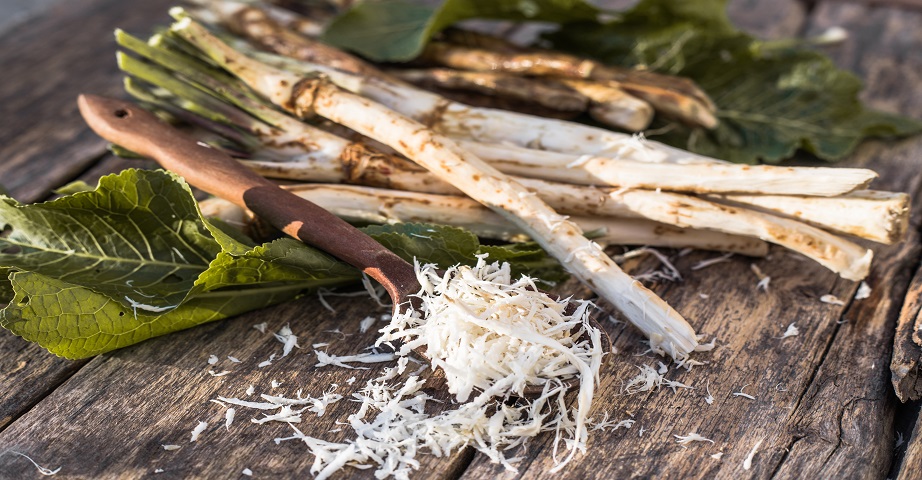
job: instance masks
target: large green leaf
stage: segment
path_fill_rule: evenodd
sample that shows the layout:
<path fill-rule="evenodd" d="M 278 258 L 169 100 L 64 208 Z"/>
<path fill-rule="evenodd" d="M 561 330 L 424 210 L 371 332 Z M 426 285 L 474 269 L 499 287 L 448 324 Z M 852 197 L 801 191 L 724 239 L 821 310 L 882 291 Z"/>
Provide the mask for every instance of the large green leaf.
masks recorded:
<path fill-rule="evenodd" d="M 60 195 L 70 195 L 78 193 L 85 192 L 93 191 L 94 187 L 86 182 L 82 180 L 76 180 L 53 190 L 54 193 Z"/>
<path fill-rule="evenodd" d="M 547 287 L 567 278 L 567 274 L 556 259 L 550 256 L 535 243 L 522 243 L 503 245 L 482 245 L 476 236 L 466 230 L 450 226 L 423 224 L 397 224 L 365 227 L 364 231 L 391 250 L 409 261 L 416 259 L 445 268 L 458 264 L 474 265 L 477 256 L 487 254 L 490 261 L 509 262 L 514 275 L 528 275 L 537 279 Z"/>
<path fill-rule="evenodd" d="M 296 240 L 289 238 L 283 238 L 256 247 L 239 256 L 226 252 L 221 252 L 206 271 L 202 273 L 196 282 L 196 289 L 191 292 L 190 297 L 204 291 L 211 291 L 224 288 L 248 289 L 252 286 L 279 282 L 299 283 L 304 288 L 327 286 L 331 283 L 340 283 L 358 280 L 361 276 L 356 269 Z"/>
<path fill-rule="evenodd" d="M 726 0 L 644 0 L 626 12 L 601 20 L 600 11 L 580 0 L 499 0 L 495 1 L 447 0 L 435 7 L 408 0 L 365 1 L 335 20 L 325 35 L 328 41 L 378 61 L 405 61 L 417 56 L 433 34 L 458 21 L 471 18 L 550 21 L 561 24 L 561 29 L 547 37 L 556 47 L 613 64 L 637 66 L 693 79 L 715 100 L 720 125 L 715 129 L 692 128 L 674 124 L 653 131 L 666 131 L 656 139 L 695 152 L 740 163 L 775 162 L 789 158 L 799 147 L 826 160 L 838 160 L 848 154 L 865 136 L 902 136 L 922 131 L 922 122 L 866 109 L 857 98 L 862 84 L 853 75 L 837 68 L 827 57 L 796 42 L 762 42 L 735 29 L 726 13 Z"/>
<path fill-rule="evenodd" d="M 527 275 L 538 280 L 543 287 L 549 287 L 566 280 L 569 276 L 556 259 L 550 256 L 539 246 L 534 242 L 503 245 L 482 245 L 477 252 L 481 254 L 488 254 L 491 260 L 509 262 L 512 268 L 513 275 Z"/>
<path fill-rule="evenodd" d="M 162 312 L 151 311 L 139 306 L 130 307 L 81 285 L 76 285 L 36 273 L 18 272 L 11 277 L 16 296 L 0 317 L 3 326 L 26 339 L 37 343 L 57 355 L 73 359 L 84 358 L 132 345 L 147 339 L 289 300 L 307 287 L 334 286 L 354 281 L 355 278 L 306 282 L 253 284 L 244 289 L 225 289 L 208 292 L 197 292 L 175 307 Z"/>
<path fill-rule="evenodd" d="M 8 197 L 0 197 L 0 225 L 12 231 L 0 241 L 0 265 L 51 276 L 70 283 L 86 285 L 127 305 L 133 301 L 158 306 L 175 305 L 183 298 L 220 249 L 202 222 L 195 202 L 187 186 L 167 173 L 127 170 L 121 174 L 103 177 L 95 191 L 82 192 L 45 203 L 22 205 Z"/>
<path fill-rule="evenodd" d="M 335 19 L 324 34 L 324 40 L 337 46 L 351 50 L 376 61 L 406 61 L 418 56 L 431 36 L 456 22 L 472 18 L 549 21 L 562 23 L 583 20 L 594 20 L 601 11 L 582 0 L 446 0 L 436 7 L 408 0 L 374 0 L 359 3 L 349 11 Z"/>
<path fill-rule="evenodd" d="M 690 0 L 679 2 L 664 0 L 645 0 L 609 24 L 587 23 L 565 27 L 548 37 L 556 47 L 616 64 L 633 65 L 690 78 L 699 84 L 716 102 L 720 124 L 715 130 L 693 129 L 675 125 L 659 139 L 678 147 L 706 155 L 741 163 L 774 162 L 789 158 L 799 147 L 826 160 L 837 160 L 848 154 L 866 136 L 900 136 L 922 131 L 922 122 L 865 109 L 857 98 L 862 84 L 855 76 L 837 68 L 826 56 L 791 42 L 764 42 L 735 30 L 725 13 L 726 0 Z"/>
<path fill-rule="evenodd" d="M 13 272 L 11 268 L 0 267 L 0 305 L 6 304 L 13 298 L 14 294 L 11 283 L 8 278 Z"/>
<path fill-rule="evenodd" d="M 12 275 L 12 284 L 16 294 L 9 307 L 0 314 L 0 322 L 6 328 L 28 340 L 38 343 L 53 353 L 69 358 L 84 358 L 127 346 L 147 339 L 289 300 L 306 290 L 321 287 L 333 287 L 355 282 L 360 277 L 356 270 L 294 240 L 282 239 L 255 248 L 240 257 L 222 251 L 201 275 L 182 302 L 170 307 L 155 307 L 145 304 L 127 306 L 89 288 L 32 272 L 22 272 Z"/>
<path fill-rule="evenodd" d="M 83 191 L 46 204 L 20 205 L 7 198 L 0 208 L 0 223 L 12 226 L 0 256 L 0 301 L 9 303 L 0 313 L 0 325 L 56 354 L 69 358 L 83 358 L 118 349 L 150 338 L 292 299 L 306 290 L 355 283 L 360 277 L 358 270 L 300 242 L 285 237 L 259 246 L 219 223 L 203 220 L 187 185 L 167 172 L 130 170 L 104 178 L 93 192 Z M 458 228 L 413 224 L 367 228 L 369 233 L 406 258 L 447 266 L 457 263 L 472 264 L 483 248 L 472 234 Z M 519 271 L 530 272 L 539 267 L 548 274 L 560 274 L 560 266 L 549 260 L 540 248 L 490 247 L 498 260 L 511 260 Z M 186 247 L 195 255 L 168 256 L 165 252 L 184 252 Z M 187 276 L 171 283 L 177 269 Z M 127 246 L 144 245 L 143 250 Z"/>
<path fill-rule="evenodd" d="M 400 224 L 394 225 L 371 226 L 363 228 L 364 232 L 406 260 L 412 262 L 414 258 L 446 268 L 458 264 L 470 264 L 478 252 L 480 244 L 476 236 L 470 232 L 459 228 L 424 224 Z"/>

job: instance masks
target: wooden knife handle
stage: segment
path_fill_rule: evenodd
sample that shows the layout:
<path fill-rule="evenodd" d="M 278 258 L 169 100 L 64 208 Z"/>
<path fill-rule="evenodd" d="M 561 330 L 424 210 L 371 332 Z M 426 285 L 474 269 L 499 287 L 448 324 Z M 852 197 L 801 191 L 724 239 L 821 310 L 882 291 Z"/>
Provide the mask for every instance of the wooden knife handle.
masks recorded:
<path fill-rule="evenodd" d="M 283 189 L 250 170 L 226 154 L 201 143 L 158 119 L 156 116 L 129 102 L 92 95 L 81 95 L 78 99 L 79 109 L 88 125 L 103 138 L 141 155 L 152 158 L 165 168 L 183 177 L 189 184 L 250 210 L 287 234 L 322 250 L 358 268 L 382 283 L 397 303 L 402 302 L 405 296 L 418 290 L 414 267 L 356 228 L 317 205 Z"/>

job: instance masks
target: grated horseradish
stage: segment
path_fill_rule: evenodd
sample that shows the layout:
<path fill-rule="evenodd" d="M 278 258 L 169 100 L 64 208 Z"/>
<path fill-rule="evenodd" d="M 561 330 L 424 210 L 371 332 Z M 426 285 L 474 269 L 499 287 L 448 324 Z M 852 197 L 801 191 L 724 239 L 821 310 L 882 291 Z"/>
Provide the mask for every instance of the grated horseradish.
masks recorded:
<path fill-rule="evenodd" d="M 509 264 L 488 263 L 482 256 L 474 267 L 454 267 L 443 273 L 431 265 L 417 266 L 417 276 L 423 289 L 417 294 L 422 306 L 393 316 L 377 344 L 399 341 L 398 366 L 387 369 L 352 397 L 360 402 L 359 410 L 347 419 L 356 436 L 340 444 L 309 437 L 292 425 L 295 435 L 275 441 L 299 439 L 307 444 L 315 458 L 312 470 L 319 480 L 346 466 L 377 467 L 376 478 L 405 478 L 420 465 L 415 456 L 420 450 L 440 457 L 469 444 L 513 472 L 520 457 L 510 459 L 513 450 L 543 431 L 555 431 L 553 471 L 559 471 L 579 451 L 585 451 L 588 437 L 589 415 L 603 355 L 601 332 L 588 323 L 590 302 L 574 302 L 575 308 L 568 311 L 569 299 L 556 300 L 537 290 L 531 278 L 513 279 Z M 425 347 L 433 368 L 440 367 L 445 372 L 447 387 L 460 403 L 449 406 L 433 400 L 424 390 L 426 380 L 406 372 L 410 352 L 417 347 Z M 579 382 L 576 407 L 567 406 L 568 380 Z M 525 398 L 525 386 L 536 385 L 543 391 L 532 398 Z M 520 397 L 513 406 L 504 402 L 510 396 Z M 435 402 L 443 409 L 438 412 L 427 412 Z"/>
<path fill-rule="evenodd" d="M 587 319 L 591 302 L 575 301 L 575 312 L 566 312 L 571 299 L 555 300 L 537 289 L 532 279 L 525 277 L 513 281 L 509 264 L 488 263 L 481 257 L 475 267 L 457 267 L 440 274 L 434 265 L 418 266 L 418 278 L 423 288 L 417 295 L 422 301 L 421 312 L 409 308 L 392 318 L 388 326 L 383 329 L 378 344 L 396 340 L 403 343 L 398 354 L 405 355 L 417 347 L 425 347 L 432 368 L 442 368 L 446 375 L 449 390 L 459 402 L 467 401 L 475 388 L 483 392 L 500 382 L 509 383 L 509 391 L 522 396 L 527 385 L 543 385 L 550 381 L 579 375 L 583 378 L 597 378 L 597 367 L 593 370 L 593 363 L 601 364 L 601 332 L 590 327 Z M 585 332 L 596 338 L 586 339 Z M 593 382 L 583 382 L 591 388 Z"/>

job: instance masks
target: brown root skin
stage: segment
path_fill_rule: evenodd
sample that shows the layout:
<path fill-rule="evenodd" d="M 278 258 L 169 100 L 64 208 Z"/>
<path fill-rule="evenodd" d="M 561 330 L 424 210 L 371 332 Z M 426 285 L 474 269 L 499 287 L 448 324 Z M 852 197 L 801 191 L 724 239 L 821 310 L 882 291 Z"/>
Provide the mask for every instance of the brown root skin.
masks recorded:
<path fill-rule="evenodd" d="M 540 105 L 533 101 L 526 101 L 500 96 L 491 96 L 469 91 L 444 89 L 436 87 L 426 86 L 426 90 L 453 102 L 473 107 L 506 110 L 540 117 L 570 121 L 574 121 L 585 112 L 579 111 L 565 111 Z"/>
<path fill-rule="evenodd" d="M 591 79 L 601 81 L 612 81 L 627 85 L 626 89 L 637 88 L 641 86 L 655 87 L 684 95 L 696 100 L 703 105 L 705 109 L 711 112 L 716 111 L 716 106 L 707 94 L 703 91 L 691 80 L 687 78 L 657 73 L 650 71 L 600 64 L 593 70 Z"/>
<path fill-rule="evenodd" d="M 607 66 L 595 61 L 561 53 L 542 50 L 528 50 L 513 52 L 470 47 L 442 42 L 431 42 L 421 56 L 423 60 L 453 68 L 466 70 L 513 73 L 521 75 L 546 76 L 590 80 L 624 90 L 648 102 L 664 115 L 689 124 L 712 128 L 716 127 L 715 106 L 708 96 L 688 79 L 632 69 Z"/>
<path fill-rule="evenodd" d="M 698 100 L 708 110 L 712 112 L 716 111 L 716 107 L 712 101 L 694 82 L 687 78 L 661 74 L 642 69 L 613 66 L 596 62 L 589 72 L 588 79 L 603 82 L 611 81 L 629 84 L 634 88 L 645 85 L 674 91 Z M 478 49 L 487 50 L 499 53 L 520 55 L 528 53 L 535 55 L 542 55 L 549 52 L 539 49 L 521 47 L 506 40 L 495 36 L 461 29 L 450 29 L 443 33 L 444 40 L 451 44 Z M 563 54 L 556 54 L 559 62 L 569 57 L 569 62 L 576 64 L 584 61 L 588 61 L 575 56 Z"/>
<path fill-rule="evenodd" d="M 385 75 L 380 70 L 368 63 L 343 51 L 326 45 L 295 32 L 279 24 L 260 8 L 250 6 L 241 8 L 238 12 L 226 20 L 225 26 L 234 33 L 241 36 L 267 50 L 275 53 L 293 58 L 326 65 L 342 70 L 359 74 L 376 76 Z"/>
<path fill-rule="evenodd" d="M 909 227 L 910 211 L 910 203 L 908 194 L 868 190 L 859 190 L 842 196 L 826 198 L 820 197 L 733 194 L 708 196 L 714 200 L 720 202 L 752 209 L 770 212 L 802 221 L 830 231 L 842 233 L 884 244 L 893 244 L 904 240 Z"/>
<path fill-rule="evenodd" d="M 319 93 L 318 90 L 323 86 L 334 88 L 326 78 L 321 76 L 311 76 L 303 78 L 291 88 L 291 95 L 289 99 L 282 107 L 300 118 L 309 118 L 315 115 L 314 108 L 314 104 Z"/>
<path fill-rule="evenodd" d="M 528 237 L 506 220 L 470 198 L 458 195 L 438 195 L 350 185 L 311 183 L 287 185 L 282 187 L 352 221 L 377 223 L 412 222 L 432 223 L 458 226 L 469 230 L 481 237 L 510 241 L 527 241 Z M 604 232 L 594 240 L 603 244 L 625 244 L 640 243 L 645 245 L 723 251 L 757 257 L 767 255 L 768 247 L 761 240 L 705 230 L 692 230 L 636 218 L 573 216 L 574 220 L 588 230 Z M 213 198 L 202 202 L 202 213 L 208 217 L 216 217 L 263 240 L 278 236 L 278 231 L 261 221 L 250 212 L 233 206 L 222 200 Z"/>
<path fill-rule="evenodd" d="M 466 70 L 495 71 L 542 76 L 556 76 L 609 81 L 653 105 L 657 111 L 684 123 L 712 128 L 717 124 L 713 104 L 708 97 L 689 80 L 665 75 L 606 66 L 594 61 L 560 53 L 537 50 L 522 50 L 499 38 L 479 35 L 480 43 L 501 50 L 479 49 L 441 42 L 431 42 L 420 58 L 448 66 Z M 345 71 L 373 77 L 388 77 L 387 73 L 350 54 L 297 33 L 273 20 L 267 13 L 257 7 L 242 8 L 224 21 L 226 27 L 264 49 L 288 57 L 329 66 Z M 613 125 L 635 131 L 633 127 Z M 536 95 L 531 100 L 543 97 Z"/>
<path fill-rule="evenodd" d="M 598 65 L 595 61 L 579 59 L 570 55 L 554 52 L 539 52 L 508 53 L 455 45 L 443 42 L 431 42 L 420 56 L 421 60 L 463 70 L 486 71 L 497 71 L 538 76 L 559 76 L 571 78 L 590 78 L 593 70 Z"/>
<path fill-rule="evenodd" d="M 710 110 L 696 98 L 684 95 L 668 89 L 652 85 L 610 82 L 616 85 L 635 96 L 644 100 L 654 106 L 657 112 L 671 119 L 693 126 L 700 126 L 710 129 L 715 128 L 718 124 L 718 120 L 714 113 Z"/>
<path fill-rule="evenodd" d="M 653 107 L 647 102 L 631 95 L 616 85 L 576 79 L 560 79 L 559 81 L 589 98 L 590 102 L 589 114 L 597 121 L 610 126 L 636 132 L 646 129 L 652 120 L 654 113 Z"/>
<path fill-rule="evenodd" d="M 418 86 L 470 91 L 493 96 L 510 98 L 519 101 L 534 102 L 542 106 L 563 111 L 586 111 L 590 99 L 573 89 L 555 82 L 503 73 L 462 71 L 442 68 L 427 69 L 397 70 L 387 72 L 398 78 Z"/>
<path fill-rule="evenodd" d="M 402 190 L 417 190 L 428 193 L 461 195 L 461 192 L 451 185 L 437 179 L 426 170 L 414 163 L 399 156 L 386 154 L 376 151 L 362 143 L 353 143 L 346 148 L 340 157 L 345 183 Z"/>

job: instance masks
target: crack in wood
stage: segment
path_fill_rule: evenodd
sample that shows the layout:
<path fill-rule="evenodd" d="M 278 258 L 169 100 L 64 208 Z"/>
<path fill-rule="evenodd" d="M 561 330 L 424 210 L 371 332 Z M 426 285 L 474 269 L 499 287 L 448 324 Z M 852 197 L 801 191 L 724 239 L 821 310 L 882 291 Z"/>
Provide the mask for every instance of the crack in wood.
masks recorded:
<path fill-rule="evenodd" d="M 34 407 L 54 392 L 59 387 L 63 384 L 79 371 L 83 367 L 90 361 L 73 362 L 73 368 L 68 368 L 64 370 L 50 382 L 45 384 L 45 388 L 43 389 L 23 403 L 19 404 L 17 409 L 6 416 L 0 419 L 0 433 L 30 411 Z"/>
<path fill-rule="evenodd" d="M 791 439 L 785 447 L 783 447 L 783 452 L 781 459 L 777 463 L 775 467 L 769 476 L 769 478 L 773 478 L 777 477 L 778 473 L 781 468 L 785 463 L 794 447 L 797 443 L 805 437 L 805 435 L 799 434 L 794 434 Z"/>

